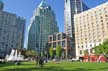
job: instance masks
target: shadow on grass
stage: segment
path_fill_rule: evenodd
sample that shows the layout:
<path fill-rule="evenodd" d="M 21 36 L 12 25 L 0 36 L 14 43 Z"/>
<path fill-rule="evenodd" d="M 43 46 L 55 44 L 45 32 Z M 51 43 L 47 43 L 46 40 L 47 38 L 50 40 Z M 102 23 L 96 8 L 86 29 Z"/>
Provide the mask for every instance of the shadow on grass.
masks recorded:
<path fill-rule="evenodd" d="M 92 69 L 88 69 L 88 71 L 92 71 L 93 69 L 93 71 L 97 70 L 108 71 L 108 67 L 104 67 L 104 68 Z"/>
<path fill-rule="evenodd" d="M 0 67 L 4 67 L 11 66 L 15 66 L 15 62 L 8 62 L 0 64 Z M 32 65 L 34 64 L 30 63 L 28 63 L 30 64 L 22 62 L 20 64 L 25 66 Z"/>
<path fill-rule="evenodd" d="M 5 62 L 7 63 L 0 64 L 0 67 L 4 67 L 14 65 L 14 62 Z"/>
<path fill-rule="evenodd" d="M 95 69 L 89 69 L 81 68 L 77 68 L 72 70 L 64 69 L 59 67 L 55 67 L 53 66 L 51 67 L 41 67 L 37 68 L 39 67 L 33 68 L 34 67 L 30 68 L 23 68 L 11 69 L 5 69 L 1 71 L 96 71 L 94 70 L 98 71 Z M 101 68 L 98 70 L 102 70 L 103 71 L 103 70 L 107 71 L 108 68 Z"/>
<path fill-rule="evenodd" d="M 30 68 L 23 68 L 11 69 L 5 69 L 1 71 L 77 71 L 75 70 L 69 70 L 58 67 L 51 66 L 53 67 L 42 67 Z M 80 71 L 79 69 L 78 71 Z M 83 69 L 82 71 L 84 71 Z"/>
<path fill-rule="evenodd" d="M 108 71 L 108 67 L 104 67 L 106 68 L 101 68 L 99 69 L 106 70 L 107 69 Z"/>

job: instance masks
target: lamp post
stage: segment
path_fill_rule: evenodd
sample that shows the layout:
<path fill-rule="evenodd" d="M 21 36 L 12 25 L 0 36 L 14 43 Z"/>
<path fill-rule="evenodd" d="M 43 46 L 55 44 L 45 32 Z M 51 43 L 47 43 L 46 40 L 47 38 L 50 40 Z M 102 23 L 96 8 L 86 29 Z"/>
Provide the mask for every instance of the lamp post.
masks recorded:
<path fill-rule="evenodd" d="M 45 50 L 46 61 L 47 63 L 48 57 L 47 50 L 46 52 Z"/>

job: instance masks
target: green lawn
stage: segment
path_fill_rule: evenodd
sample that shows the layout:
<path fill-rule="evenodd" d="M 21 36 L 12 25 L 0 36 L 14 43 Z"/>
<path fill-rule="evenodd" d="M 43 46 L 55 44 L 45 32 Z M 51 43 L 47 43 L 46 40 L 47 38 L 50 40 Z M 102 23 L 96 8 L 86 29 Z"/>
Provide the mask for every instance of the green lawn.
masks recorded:
<path fill-rule="evenodd" d="M 18 65 L 14 65 L 14 63 L 12 63 L 0 64 L 0 71 L 108 71 L 108 63 L 90 63 L 76 62 L 60 62 L 60 64 L 56 64 L 51 62 L 44 65 L 44 67 L 36 67 L 35 62 L 22 62 L 21 65 L 16 66 Z"/>

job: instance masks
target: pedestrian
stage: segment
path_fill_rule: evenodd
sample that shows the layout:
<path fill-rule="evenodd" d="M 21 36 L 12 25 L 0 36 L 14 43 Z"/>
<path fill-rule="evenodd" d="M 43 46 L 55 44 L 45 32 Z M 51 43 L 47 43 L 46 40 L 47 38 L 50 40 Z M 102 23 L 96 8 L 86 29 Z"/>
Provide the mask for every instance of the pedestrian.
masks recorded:
<path fill-rule="evenodd" d="M 43 65 L 44 61 L 42 57 L 40 57 L 39 60 L 39 66 L 43 67 Z"/>
<path fill-rule="evenodd" d="M 36 60 L 36 65 L 39 66 L 39 57 L 37 55 Z"/>

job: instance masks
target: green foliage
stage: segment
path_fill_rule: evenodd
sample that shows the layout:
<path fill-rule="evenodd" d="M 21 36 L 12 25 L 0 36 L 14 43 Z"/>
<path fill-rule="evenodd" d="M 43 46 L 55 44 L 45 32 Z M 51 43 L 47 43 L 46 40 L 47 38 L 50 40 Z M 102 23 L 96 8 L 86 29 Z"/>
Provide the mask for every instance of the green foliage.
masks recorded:
<path fill-rule="evenodd" d="M 54 54 L 53 47 L 50 47 L 49 52 L 51 58 L 52 58 Z"/>
<path fill-rule="evenodd" d="M 103 42 L 104 45 L 108 45 L 108 39 Z"/>
<path fill-rule="evenodd" d="M 99 46 L 95 46 L 94 49 L 96 55 L 99 55 L 100 53 L 100 47 Z"/>
<path fill-rule="evenodd" d="M 36 51 L 32 50 L 27 50 L 25 53 L 26 56 L 28 56 L 32 57 L 37 55 Z"/>
<path fill-rule="evenodd" d="M 59 64 L 51 62 L 49 62 L 46 64 L 44 65 L 46 66 L 40 67 L 36 66 L 36 63 L 32 61 L 32 62 L 27 61 L 27 62 L 22 61 L 20 66 L 19 64 L 18 66 L 13 64 L 13 62 L 9 62 L 11 63 L 7 62 L 4 64 L 0 64 L 0 71 L 108 71 L 108 63 L 94 63 L 90 62 L 84 63 L 86 62 L 82 63 L 84 62 L 65 62 L 61 61 Z"/>
<path fill-rule="evenodd" d="M 103 54 L 108 55 L 108 40 L 106 40 L 103 42 L 104 43 L 98 46 L 96 46 L 94 47 L 95 53 L 95 54 L 100 55 L 98 54 Z"/>
<path fill-rule="evenodd" d="M 56 56 L 59 58 L 61 55 L 61 49 L 62 51 L 61 46 L 57 46 L 56 49 Z"/>
<path fill-rule="evenodd" d="M 86 50 L 84 50 L 84 55 L 88 55 L 88 51 Z"/>

